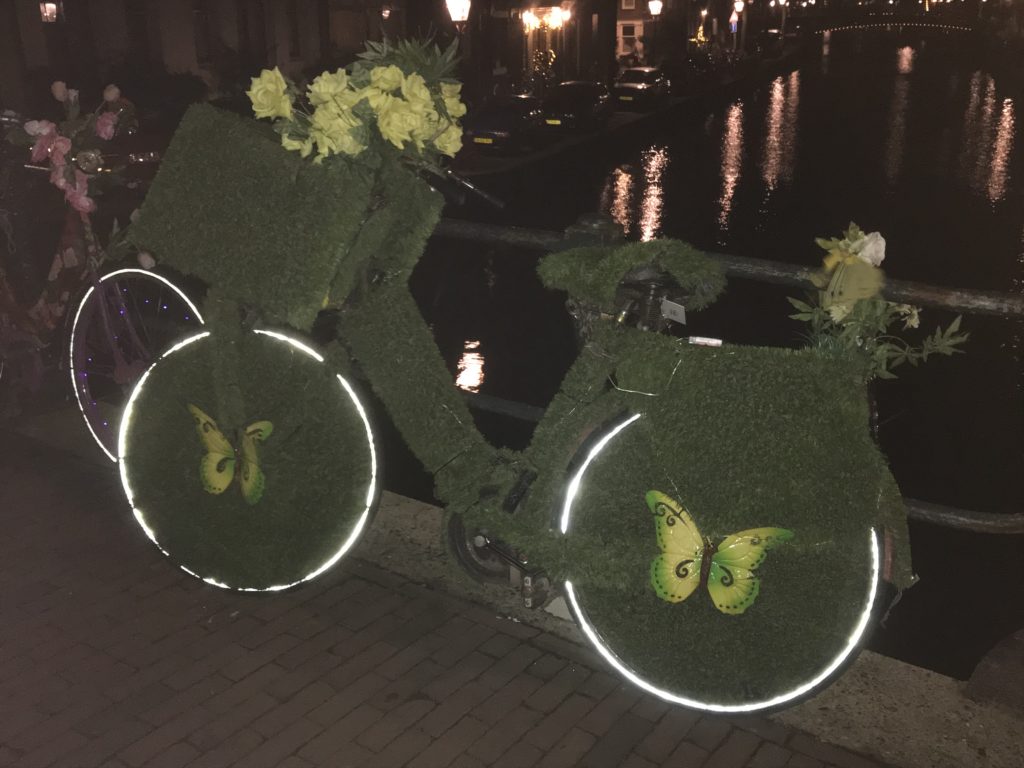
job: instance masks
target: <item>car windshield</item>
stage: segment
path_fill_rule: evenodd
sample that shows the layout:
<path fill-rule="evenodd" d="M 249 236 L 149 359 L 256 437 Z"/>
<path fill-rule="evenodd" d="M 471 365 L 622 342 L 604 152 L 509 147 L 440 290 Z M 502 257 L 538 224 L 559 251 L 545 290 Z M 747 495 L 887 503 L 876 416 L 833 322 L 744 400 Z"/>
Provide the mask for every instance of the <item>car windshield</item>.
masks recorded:
<path fill-rule="evenodd" d="M 655 71 L 633 70 L 626 70 L 619 76 L 619 82 L 628 83 L 644 83 L 648 84 L 656 82 L 658 75 Z"/>

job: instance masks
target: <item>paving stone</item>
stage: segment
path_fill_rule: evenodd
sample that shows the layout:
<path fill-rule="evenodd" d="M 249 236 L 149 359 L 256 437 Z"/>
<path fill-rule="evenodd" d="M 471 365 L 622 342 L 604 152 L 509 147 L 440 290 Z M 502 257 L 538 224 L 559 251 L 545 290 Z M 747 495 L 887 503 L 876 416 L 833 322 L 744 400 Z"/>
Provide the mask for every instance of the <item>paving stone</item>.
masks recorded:
<path fill-rule="evenodd" d="M 656 764 L 640 756 L 635 753 L 631 753 L 621 765 L 621 768 L 657 768 Z"/>
<path fill-rule="evenodd" d="M 784 748 L 770 742 L 763 742 L 748 764 L 748 768 L 784 768 L 793 754 L 790 750 Z"/>
<path fill-rule="evenodd" d="M 447 766 L 458 756 L 462 753 L 486 731 L 489 726 L 470 716 L 465 716 L 427 748 L 408 763 L 408 768 L 437 768 L 441 766 Z"/>
<path fill-rule="evenodd" d="M 632 750 L 655 726 L 649 721 L 627 712 L 604 735 L 600 737 L 584 759 L 584 763 L 590 768 L 618 768 Z"/>
<path fill-rule="evenodd" d="M 421 698 L 404 702 L 361 734 L 356 741 L 377 753 L 382 750 L 404 731 L 411 727 L 437 706 L 436 702 L 425 698 Z"/>
<path fill-rule="evenodd" d="M 722 717 L 704 714 L 690 730 L 687 735 L 687 740 L 709 752 L 717 748 L 731 730 L 731 723 Z"/>
<path fill-rule="evenodd" d="M 87 738 L 74 731 L 66 730 L 64 732 L 52 734 L 51 738 L 43 744 L 29 751 L 21 757 L 18 763 L 19 768 L 45 768 L 62 757 L 79 749 L 88 743 Z"/>
<path fill-rule="evenodd" d="M 806 755 L 797 753 L 792 755 L 786 764 L 786 768 L 825 768 L 825 764 L 821 761 L 813 758 Z"/>
<path fill-rule="evenodd" d="M 676 707 L 668 711 L 635 749 L 638 754 L 656 763 L 662 763 L 686 736 L 689 731 L 700 718 L 700 714 L 693 710 Z"/>
<path fill-rule="evenodd" d="M 331 765 L 338 754 L 349 753 L 351 759 L 351 747 L 358 737 L 384 717 L 384 713 L 367 704 L 363 704 L 338 721 L 323 730 L 321 734 L 297 751 L 299 756 L 317 765 Z"/>
<path fill-rule="evenodd" d="M 503 717 L 496 723 L 491 723 L 488 731 L 469 748 L 469 752 L 489 764 L 495 761 L 523 737 L 541 718 L 540 713 L 523 707 L 517 707 Z"/>
<path fill-rule="evenodd" d="M 877 768 L 878 764 L 871 760 L 833 745 L 827 744 L 802 733 L 795 733 L 785 745 L 794 752 L 804 754 L 826 763 L 832 764 L 840 768 Z"/>
<path fill-rule="evenodd" d="M 684 766 L 687 768 L 701 768 L 709 755 L 708 751 L 688 741 L 683 740 L 676 748 L 665 762 L 664 764 L 670 766 Z"/>
<path fill-rule="evenodd" d="M 159 753 L 177 742 L 185 739 L 210 720 L 210 712 L 201 706 L 182 714 L 165 723 L 125 749 L 118 756 L 130 765 L 139 766 L 152 759 Z"/>
<path fill-rule="evenodd" d="M 644 695 L 630 711 L 636 715 L 652 722 L 657 722 L 673 707 L 667 702 L 655 696 Z"/>
<path fill-rule="evenodd" d="M 395 708 L 412 697 L 420 695 L 422 688 L 444 673 L 449 670 L 430 659 L 425 659 L 406 674 L 382 688 L 369 700 L 372 705 L 385 711 Z"/>
<path fill-rule="evenodd" d="M 556 708 L 565 698 L 580 687 L 590 675 L 589 669 L 570 663 L 562 668 L 559 672 L 539 689 L 526 699 L 526 705 L 542 712 L 549 712 Z"/>
<path fill-rule="evenodd" d="M 474 679 L 482 672 L 494 664 L 495 660 L 491 657 L 481 653 L 473 651 L 451 668 L 437 677 L 422 689 L 422 693 L 438 701 L 443 701 L 464 685 Z"/>
<path fill-rule="evenodd" d="M 243 728 L 252 727 L 254 722 L 268 712 L 278 706 L 277 700 L 265 693 L 260 692 L 246 699 L 206 724 L 190 736 L 189 740 L 199 748 L 204 751 L 215 747 Z"/>
<path fill-rule="evenodd" d="M 521 742 L 515 745 L 498 759 L 494 764 L 494 768 L 531 768 L 537 764 L 542 755 L 541 751 L 535 747 L 524 742 Z"/>
<path fill-rule="evenodd" d="M 500 688 L 526 669 L 532 661 L 542 655 L 539 650 L 528 645 L 521 645 L 492 666 L 480 676 L 480 681 L 493 689 Z"/>
<path fill-rule="evenodd" d="M 274 709 L 258 719 L 252 724 L 252 728 L 266 737 L 270 737 L 305 715 L 335 694 L 333 687 L 323 682 L 315 682 L 305 688 L 288 701 Z"/>
<path fill-rule="evenodd" d="M 745 716 L 730 716 L 730 720 L 735 726 L 751 732 L 764 739 L 779 745 L 783 745 L 794 731 L 766 717 L 754 715 Z"/>
<path fill-rule="evenodd" d="M 591 712 L 595 705 L 593 700 L 577 695 L 572 695 L 560 704 L 556 710 L 546 717 L 542 719 L 538 726 L 525 735 L 525 740 L 545 751 L 551 748 L 559 739 L 564 734 L 571 729 Z"/>
<path fill-rule="evenodd" d="M 277 768 L 282 761 L 320 733 L 322 729 L 320 725 L 305 719 L 299 719 L 277 733 L 235 764 L 240 768 Z"/>
<path fill-rule="evenodd" d="M 460 689 L 421 720 L 417 727 L 433 737 L 438 737 L 458 721 L 474 707 L 488 697 L 492 691 L 474 680 Z"/>
<path fill-rule="evenodd" d="M 88 736 L 88 743 L 77 749 L 69 755 L 56 762 L 58 766 L 69 768 L 94 768 L 107 765 L 113 755 L 129 745 L 139 740 L 154 729 L 153 725 L 124 715 L 116 726 L 99 734 Z M 0 765 L 6 764 L 0 759 Z"/>
<path fill-rule="evenodd" d="M 582 764 L 581 760 L 592 748 L 596 741 L 596 737 L 578 728 L 573 728 L 563 735 L 541 759 L 539 763 L 540 768 L 572 768 Z"/>
<path fill-rule="evenodd" d="M 387 679 L 371 671 L 352 684 L 340 691 L 336 692 L 320 705 L 307 714 L 308 718 L 326 726 L 335 723 L 351 711 L 365 702 L 384 687 L 388 683 Z"/>
<path fill-rule="evenodd" d="M 541 680 L 526 674 L 521 674 L 499 689 L 489 698 L 474 709 L 473 713 L 475 717 L 487 723 L 492 724 L 498 723 L 506 714 L 518 706 L 527 697 L 543 684 Z"/>
<path fill-rule="evenodd" d="M 726 739 L 718 748 L 714 750 L 705 764 L 705 768 L 743 768 L 762 742 L 756 735 L 743 730 L 733 729 L 729 733 Z"/>
<path fill-rule="evenodd" d="M 503 633 L 497 632 L 481 645 L 478 650 L 489 655 L 500 659 L 519 645 L 521 641 L 511 636 Z"/>
<path fill-rule="evenodd" d="M 533 661 L 526 667 L 525 671 L 543 681 L 551 680 L 567 663 L 566 659 L 549 653 L 546 653 Z"/>
<path fill-rule="evenodd" d="M 374 765 L 383 768 L 387 766 L 403 766 L 410 760 L 424 750 L 432 741 L 431 737 L 416 727 L 406 731 L 391 743 L 381 752 L 373 757 Z"/>
<path fill-rule="evenodd" d="M 146 763 L 145 768 L 182 768 L 185 766 L 191 765 L 200 754 L 196 748 L 190 744 L 183 742 L 178 742 L 162 753 L 153 759 Z"/>
<path fill-rule="evenodd" d="M 594 707 L 584 720 L 580 721 L 580 727 L 599 737 L 608 731 L 616 721 L 638 701 L 641 694 L 632 686 L 622 685 Z"/>

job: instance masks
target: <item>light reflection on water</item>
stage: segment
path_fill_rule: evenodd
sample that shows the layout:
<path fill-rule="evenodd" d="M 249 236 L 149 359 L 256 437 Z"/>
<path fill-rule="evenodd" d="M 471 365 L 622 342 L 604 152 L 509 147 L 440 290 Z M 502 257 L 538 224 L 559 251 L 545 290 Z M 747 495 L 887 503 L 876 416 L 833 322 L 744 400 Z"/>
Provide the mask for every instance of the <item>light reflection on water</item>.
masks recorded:
<path fill-rule="evenodd" d="M 798 120 L 800 75 L 799 71 L 793 71 L 787 79 L 781 76 L 772 81 L 770 100 L 767 115 L 767 128 L 762 166 L 762 177 L 768 190 L 774 190 L 781 179 L 790 182 L 796 155 Z"/>
<path fill-rule="evenodd" d="M 478 393 L 484 380 L 484 356 L 479 352 L 480 340 L 465 340 L 464 345 L 464 352 L 457 364 L 457 371 L 456 386 L 466 391 Z"/>
<path fill-rule="evenodd" d="M 990 173 L 987 190 L 990 202 L 997 202 L 1003 199 L 1006 194 L 1009 160 L 1013 142 L 1015 124 L 1013 102 L 1009 97 L 1003 101 L 999 125 L 995 140 Z"/>
<path fill-rule="evenodd" d="M 721 166 L 722 190 L 719 200 L 718 224 L 723 232 L 728 230 L 729 218 L 732 208 L 732 201 L 741 175 L 743 155 L 743 101 L 737 101 L 730 106 L 725 121 L 725 130 L 722 143 L 722 157 Z"/>
<path fill-rule="evenodd" d="M 637 234 L 642 241 L 653 240 L 661 234 L 664 199 L 664 175 L 670 160 L 668 149 L 662 145 L 645 149 L 641 154 L 641 167 L 638 172 L 635 166 L 625 165 L 614 169 L 605 183 L 601 198 L 601 208 L 609 213 L 628 235 Z M 635 199 L 639 197 L 638 211 L 635 208 Z"/>
<path fill-rule="evenodd" d="M 669 161 L 668 149 L 662 146 L 645 151 L 643 155 L 643 169 L 645 185 L 640 214 L 640 237 L 642 241 L 652 240 L 660 234 L 662 219 L 663 193 L 663 176 Z"/>

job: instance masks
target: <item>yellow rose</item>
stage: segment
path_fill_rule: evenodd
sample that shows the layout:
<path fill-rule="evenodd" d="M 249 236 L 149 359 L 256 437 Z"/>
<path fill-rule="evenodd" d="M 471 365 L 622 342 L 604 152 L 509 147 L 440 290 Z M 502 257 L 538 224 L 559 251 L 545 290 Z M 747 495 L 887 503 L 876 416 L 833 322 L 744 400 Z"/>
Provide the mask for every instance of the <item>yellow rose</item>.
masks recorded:
<path fill-rule="evenodd" d="M 423 77 L 416 72 L 404 78 L 401 86 L 402 94 L 414 110 L 424 110 L 433 106 L 433 98 L 429 90 Z"/>
<path fill-rule="evenodd" d="M 347 91 L 349 85 L 347 73 L 344 69 L 339 69 L 333 73 L 325 72 L 313 80 L 308 90 L 310 103 L 314 106 L 320 106 L 341 95 Z"/>
<path fill-rule="evenodd" d="M 412 137 L 418 149 L 422 150 L 426 141 L 433 140 L 439 133 L 441 119 L 436 110 L 432 108 L 415 113 L 417 116 L 417 124 L 412 133 Z"/>
<path fill-rule="evenodd" d="M 461 149 L 462 143 L 461 139 L 462 135 L 462 128 L 454 123 L 450 123 L 447 127 L 434 141 L 435 147 L 443 154 L 452 157 Z"/>
<path fill-rule="evenodd" d="M 457 98 L 451 98 L 445 97 L 443 101 L 449 117 L 457 119 L 465 115 L 467 111 L 467 106 Z"/>
<path fill-rule="evenodd" d="M 391 143 L 399 149 L 403 149 L 406 143 L 412 139 L 412 134 L 418 127 L 420 120 L 418 114 L 413 110 L 408 102 L 400 98 L 390 97 L 383 102 L 377 112 L 378 128 L 383 138 Z"/>
<path fill-rule="evenodd" d="M 299 151 L 302 158 L 308 157 L 311 152 L 313 144 L 312 138 L 302 141 L 292 138 L 288 135 L 284 133 L 281 137 L 281 144 L 286 150 L 293 151 Z"/>
<path fill-rule="evenodd" d="M 442 82 L 440 86 L 443 99 L 458 99 L 461 93 L 462 83 L 452 83 Z"/>
<path fill-rule="evenodd" d="M 391 92 L 396 90 L 402 86 L 403 82 L 403 73 L 399 67 L 392 65 L 384 67 L 375 67 L 370 71 L 371 86 L 385 92 Z"/>
<path fill-rule="evenodd" d="M 273 70 L 263 70 L 258 78 L 252 78 L 250 90 L 246 92 L 252 102 L 254 112 L 257 118 L 270 118 L 279 117 L 291 119 L 293 113 L 291 97 L 287 93 L 287 83 L 279 70 L 276 66 Z"/>
<path fill-rule="evenodd" d="M 318 159 L 334 153 L 341 153 L 349 155 L 357 155 L 366 148 L 353 133 L 353 129 L 359 128 L 361 124 L 358 118 L 352 114 L 350 110 L 343 110 L 332 104 L 326 104 L 316 109 L 312 118 L 311 137 L 317 147 Z"/>

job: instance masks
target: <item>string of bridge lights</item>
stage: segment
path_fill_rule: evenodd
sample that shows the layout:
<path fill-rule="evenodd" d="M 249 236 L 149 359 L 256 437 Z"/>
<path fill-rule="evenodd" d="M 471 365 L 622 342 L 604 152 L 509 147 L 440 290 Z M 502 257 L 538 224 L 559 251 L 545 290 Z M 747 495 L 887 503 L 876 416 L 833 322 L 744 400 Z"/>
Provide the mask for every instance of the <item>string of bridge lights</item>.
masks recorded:
<path fill-rule="evenodd" d="M 868 29 L 873 28 L 890 28 L 894 26 L 905 27 L 919 27 L 950 30 L 955 31 L 971 31 L 971 27 L 956 25 L 947 25 L 934 23 L 918 22 L 901 22 L 883 22 L 868 24 L 857 24 L 831 28 L 820 30 L 819 34 L 827 32 Z"/>

